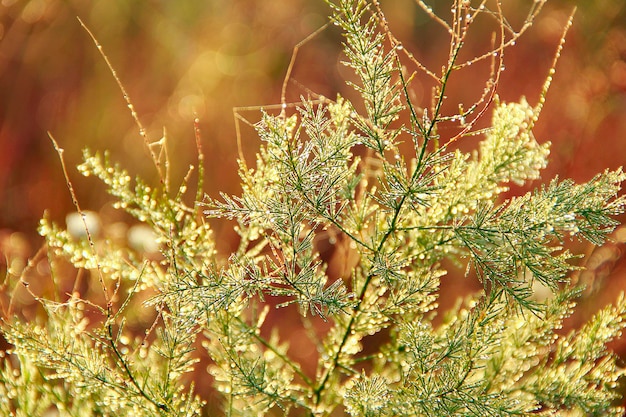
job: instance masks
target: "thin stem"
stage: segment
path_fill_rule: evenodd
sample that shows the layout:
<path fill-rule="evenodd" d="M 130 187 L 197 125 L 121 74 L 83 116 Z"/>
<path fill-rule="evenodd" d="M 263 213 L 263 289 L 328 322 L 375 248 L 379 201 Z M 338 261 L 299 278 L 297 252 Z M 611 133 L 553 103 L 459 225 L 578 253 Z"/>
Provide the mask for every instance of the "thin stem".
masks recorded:
<path fill-rule="evenodd" d="M 117 348 L 114 338 L 111 324 L 107 325 L 108 338 L 109 344 L 113 350 L 119 362 L 122 366 L 126 374 L 140 395 L 154 405 L 157 409 L 169 412 L 167 405 L 161 403 L 155 400 L 144 391 L 138 383 L 124 358 L 121 354 Z"/>
<path fill-rule="evenodd" d="M 106 54 L 104 53 L 103 48 L 95 36 L 83 21 L 79 18 L 77 18 L 80 24 L 88 34 L 94 43 L 110 71 L 116 82 L 130 111 L 133 119 L 139 130 L 139 134 L 143 139 L 145 145 L 148 150 L 159 175 L 160 181 L 168 192 L 169 183 L 169 170 L 167 166 L 169 162 L 166 155 L 166 169 L 164 174 L 160 161 L 161 157 L 157 155 L 152 148 L 154 144 L 161 144 L 162 148 L 162 152 L 165 145 L 160 143 L 162 141 L 152 142 L 150 141 L 147 135 L 146 130 L 141 122 L 129 95 Z"/>
<path fill-rule="evenodd" d="M 204 174 L 204 155 L 202 145 L 200 125 L 200 120 L 197 116 L 194 120 L 194 136 L 195 138 L 198 157 L 198 174 L 196 195 L 195 212 L 196 218 L 200 213 L 199 206 L 198 202 L 202 201 L 203 196 Z"/>
<path fill-rule="evenodd" d="M 66 182 L 69 191 L 74 205 L 81 218 L 87 236 L 87 240 L 96 262 L 96 270 L 97 268 L 99 282 L 106 302 L 108 314 L 109 316 L 112 307 L 111 302 L 111 298 L 105 283 L 99 259 L 91 233 L 88 226 L 85 213 L 81 208 L 68 173 L 64 158 L 64 149 L 60 147 L 50 132 L 48 132 L 48 135 L 51 140 L 60 160 L 61 166 Z"/>
<path fill-rule="evenodd" d="M 287 85 L 291 77 L 292 73 L 300 47 L 301 47 L 327 28 L 330 23 L 328 22 L 317 29 L 297 44 L 295 46 L 292 52 L 292 54 L 287 70 L 286 74 L 283 81 L 281 92 L 281 116 L 285 117 L 285 109 L 287 108 L 286 95 Z"/>
<path fill-rule="evenodd" d="M 309 387 L 313 387 L 314 383 L 309 376 L 304 373 L 300 367 L 287 356 L 280 352 L 274 345 L 269 342 L 259 334 L 251 329 L 241 318 L 233 316 L 240 324 L 244 326 L 249 330 L 251 335 L 260 343 L 284 361 L 292 370 L 298 374 Z"/>

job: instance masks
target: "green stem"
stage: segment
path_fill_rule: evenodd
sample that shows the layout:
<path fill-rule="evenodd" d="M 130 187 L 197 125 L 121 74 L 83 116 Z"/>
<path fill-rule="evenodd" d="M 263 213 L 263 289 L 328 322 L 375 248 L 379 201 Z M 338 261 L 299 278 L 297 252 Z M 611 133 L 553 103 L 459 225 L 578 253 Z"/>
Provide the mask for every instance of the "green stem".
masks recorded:
<path fill-rule="evenodd" d="M 158 409 L 169 413 L 169 409 L 166 405 L 155 400 L 144 391 L 138 383 L 124 358 L 119 351 L 116 346 L 113 334 L 112 325 L 107 325 L 108 339 L 109 343 L 115 354 L 119 362 L 122 366 L 126 374 L 135 388 L 136 388 L 139 394 L 151 403 Z"/>
<path fill-rule="evenodd" d="M 363 302 L 365 294 L 374 276 L 371 270 L 364 282 L 358 295 L 358 301 L 354 308 L 337 351 L 332 360 L 331 364 L 326 370 L 318 386 L 314 391 L 316 405 L 320 404 L 322 392 L 332 373 L 334 372 L 338 365 L 341 353 L 352 331 Z M 412 180 L 420 172 L 427 146 L 439 117 L 445 93 L 447 82 L 453 70 L 454 63 L 462 44 L 458 43 L 448 63 L 448 67 L 442 78 L 441 88 L 436 107 L 434 111 L 433 118 L 424 136 L 424 142 L 421 148 L 418 158 L 418 162 L 412 176 Z M 376 250 L 377 253 L 382 251 L 384 245 L 390 236 L 397 231 L 397 225 L 400 213 L 408 197 L 408 193 L 403 195 L 396 209 L 388 230 L 382 238 Z"/>
<path fill-rule="evenodd" d="M 297 364 L 293 362 L 290 358 L 282 353 L 272 344 L 258 334 L 249 327 L 242 319 L 238 317 L 234 317 L 241 325 L 246 327 L 250 332 L 251 335 L 260 343 L 280 358 L 298 375 L 299 375 L 308 386 L 313 387 L 314 383 L 300 368 Z"/>

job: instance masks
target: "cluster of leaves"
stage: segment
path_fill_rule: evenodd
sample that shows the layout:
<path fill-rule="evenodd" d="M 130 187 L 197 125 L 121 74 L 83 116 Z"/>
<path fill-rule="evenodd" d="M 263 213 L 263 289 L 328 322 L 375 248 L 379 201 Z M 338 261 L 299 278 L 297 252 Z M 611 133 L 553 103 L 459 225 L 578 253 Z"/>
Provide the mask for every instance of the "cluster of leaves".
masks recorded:
<path fill-rule="evenodd" d="M 89 270 L 98 293 L 89 299 L 76 292 L 61 300 L 37 299 L 45 310 L 45 321 L 32 323 L 6 318 L 1 327 L 14 348 L 13 360 L 5 360 L 0 373 L 0 409 L 3 414 L 38 415 L 53 409 L 61 415 L 122 415 L 187 416 L 200 414 L 205 402 L 185 378 L 200 358 L 210 357 L 209 371 L 228 415 L 303 414 L 324 416 L 340 409 L 354 416 L 417 415 L 550 415 L 568 411 L 588 415 L 620 415 L 615 387 L 622 373 L 606 344 L 620 335 L 626 314 L 626 297 L 595 315 L 584 327 L 567 335 L 556 335 L 564 319 L 569 316 L 582 289 L 568 283 L 574 255 L 562 247 L 569 238 L 581 238 L 600 245 L 617 224 L 612 217 L 623 212 L 625 199 L 617 194 L 625 173 L 609 170 L 582 185 L 556 179 L 534 192 L 497 203 L 508 182 L 521 184 L 539 177 L 548 160 L 549 144 L 538 144 L 531 131 L 543 104 L 501 103 L 495 94 L 502 54 L 524 30 L 509 32 L 499 7 L 490 11 L 483 2 L 456 1 L 451 22 L 435 15 L 423 1 L 417 3 L 450 33 L 450 57 L 439 77 L 419 64 L 389 31 L 377 1 L 339 0 L 330 3 L 333 22 L 344 31 L 346 64 L 357 76 L 351 82 L 362 102 L 304 98 L 293 115 L 264 113 L 256 128 L 263 143 L 252 169 L 240 160 L 241 196 L 202 197 L 201 183 L 192 208 L 183 202 L 188 180 L 173 194 L 165 184 L 152 188 L 102 156 L 86 152 L 80 171 L 103 181 L 119 207 L 151 227 L 161 247 L 161 259 L 147 259 L 108 240 L 88 236 L 78 240 L 44 218 L 40 230 L 52 255 L 67 259 L 76 267 Z M 290 356 L 289 343 L 264 327 L 271 304 L 284 309 L 295 303 L 320 358 L 314 375 Z M 434 320 L 444 257 L 466 262 L 484 284 L 484 291 L 469 296 L 438 325 Z M 451 116 L 442 114 L 449 78 L 462 66 L 490 58 L 494 64 L 483 94 L 470 109 Z M 464 64 L 456 61 L 470 26 L 482 13 L 495 18 L 502 30 L 500 46 Z M 240 240 L 239 248 L 224 262 L 217 257 L 206 217 L 235 219 Z M 331 276 L 317 249 L 319 242 L 339 239 L 348 243 L 355 264 L 344 276 Z M 411 81 L 419 71 L 437 81 L 432 108 L 424 110 L 410 100 Z M 466 154 L 450 146 L 457 140 L 481 134 L 483 139 L 475 153 Z M 152 324 L 139 334 L 130 327 L 138 310 L 148 311 Z M 439 124 L 455 122 L 459 133 L 440 147 Z M 536 281 L 550 289 L 553 295 L 542 301 L 533 295 Z M 493 107 L 490 128 L 478 131 L 475 124 Z M 322 334 L 311 325 L 318 316 L 331 326 Z M 535 2 L 523 29 L 530 25 L 544 2 Z M 364 349 L 367 336 L 384 334 L 383 341 Z M 401 143 L 411 144 L 409 153 L 401 151 Z M 199 147 L 200 178 L 203 157 Z"/>

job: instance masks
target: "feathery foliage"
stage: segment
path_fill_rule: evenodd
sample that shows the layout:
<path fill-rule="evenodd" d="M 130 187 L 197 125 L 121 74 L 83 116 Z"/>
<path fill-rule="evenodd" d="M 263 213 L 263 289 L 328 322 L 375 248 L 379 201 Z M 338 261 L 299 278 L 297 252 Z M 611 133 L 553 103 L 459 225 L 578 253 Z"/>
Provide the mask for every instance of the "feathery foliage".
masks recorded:
<path fill-rule="evenodd" d="M 353 416 L 621 415 L 616 385 L 623 372 L 606 344 L 622 335 L 626 306 L 624 295 L 570 334 L 557 333 L 583 290 L 569 281 L 576 256 L 563 247 L 571 239 L 583 239 L 600 246 L 617 225 L 613 217 L 624 212 L 625 197 L 619 194 L 623 171 L 606 171 L 583 184 L 556 179 L 532 192 L 505 200 L 501 197 L 511 182 L 522 185 L 539 178 L 548 161 L 549 143 L 539 143 L 532 133 L 554 70 L 550 72 L 538 104 L 499 102 L 496 92 L 505 52 L 529 28 L 544 2 L 535 0 L 521 29 L 509 26 L 498 3 L 455 1 L 450 20 L 435 15 L 423 0 L 416 4 L 450 36 L 450 54 L 440 73 L 422 66 L 391 32 L 377 0 L 328 0 L 333 22 L 345 35 L 345 64 L 356 76 L 348 81 L 359 100 L 303 97 L 291 115 L 285 102 L 279 115 L 264 112 L 255 127 L 262 144 L 253 169 L 240 159 L 241 195 L 203 196 L 201 180 L 192 207 L 185 203 L 191 172 L 176 192 L 171 191 L 165 174 L 158 186 L 150 186 L 111 162 L 108 154 L 85 152 L 79 172 L 102 180 L 120 208 L 151 228 L 161 254 L 151 257 L 89 232 L 79 239 L 44 217 L 40 227 L 53 266 L 62 259 L 89 273 L 91 291 L 46 298 L 32 293 L 43 309 L 43 319 L 28 322 L 6 313 L 1 329 L 14 347 L 0 369 L 0 409 L 3 415 L 104 415 L 193 416 L 207 410 L 206 395 L 189 382 L 199 360 L 208 361 L 208 375 L 223 401 L 221 408 L 225 415 L 329 415 L 343 412 Z M 447 273 L 443 260 L 465 263 L 483 284 L 483 291 L 470 295 L 437 321 L 439 285 Z M 491 64 L 484 90 L 471 107 L 448 116 L 448 83 L 457 72 L 479 61 Z M 319 357 L 314 373 L 294 358 L 287 339 L 266 318 L 275 308 L 298 315 Z M 468 32 L 477 19 L 486 17 L 496 22 L 499 40 L 484 54 L 463 62 L 458 59 Z M 233 219 L 240 241 L 238 249 L 224 260 L 217 253 L 207 219 Z M 342 277 L 331 274 L 319 251 L 320 242 L 345 243 L 352 264 Z M 411 98 L 411 82 L 418 76 L 434 82 L 432 106 L 423 107 Z M 473 153 L 456 150 L 457 141 L 483 138 Z M 551 296 L 541 300 L 534 292 L 536 282 L 550 289 Z M 199 144 L 198 176 L 202 179 L 204 155 Z M 151 153 L 160 173 L 163 161 Z M 85 217 L 67 180 L 79 214 Z M 24 275 L 15 285 L 29 287 Z M 441 125 L 454 133 L 443 138 Z"/>

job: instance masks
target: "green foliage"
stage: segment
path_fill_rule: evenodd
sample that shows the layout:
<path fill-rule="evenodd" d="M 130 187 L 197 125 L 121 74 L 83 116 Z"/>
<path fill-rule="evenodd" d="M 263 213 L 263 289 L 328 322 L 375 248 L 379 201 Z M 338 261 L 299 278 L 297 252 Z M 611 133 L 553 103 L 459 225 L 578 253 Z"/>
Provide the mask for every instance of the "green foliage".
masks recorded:
<path fill-rule="evenodd" d="M 65 259 L 77 268 L 91 271 L 90 291 L 47 299 L 34 294 L 46 317 L 33 323 L 6 316 L 1 328 L 14 348 L 0 370 L 0 405 L 3 415 L 97 415 L 192 416 L 207 410 L 206 393 L 195 390 L 189 379 L 201 359 L 210 361 L 207 371 L 223 401 L 222 410 L 225 415 L 328 415 L 341 411 L 353 416 L 442 415 L 620 415 L 615 387 L 622 372 L 606 344 L 621 335 L 626 313 L 626 297 L 595 315 L 582 328 L 565 335 L 557 333 L 583 290 L 569 282 L 569 273 L 578 268 L 564 245 L 572 238 L 602 244 L 617 224 L 613 217 L 624 212 L 625 197 L 618 194 L 626 175 L 620 170 L 604 172 L 583 185 L 556 178 L 534 192 L 504 200 L 507 183 L 524 184 L 539 177 L 546 164 L 550 145 L 538 143 L 531 132 L 543 104 L 500 103 L 495 93 L 500 70 L 491 71 L 484 94 L 469 108 L 447 117 L 443 112 L 449 79 L 468 63 L 456 62 L 468 29 L 479 15 L 493 16 L 504 29 L 502 11 L 458 0 L 450 24 L 438 17 L 421 1 L 422 10 L 450 30 L 450 56 L 439 77 L 419 64 L 388 30 L 378 3 L 361 0 L 329 1 L 333 21 L 345 34 L 345 64 L 356 73 L 352 85 L 360 101 L 303 98 L 293 115 L 265 113 L 255 126 L 262 143 L 253 169 L 240 160 L 241 195 L 203 198 L 200 182 L 193 207 L 185 203 L 189 174 L 176 193 L 170 192 L 167 178 L 153 188 L 109 161 L 109 157 L 86 152 L 79 172 L 102 180 L 120 208 L 151 228 L 162 252 L 159 257 L 144 256 L 111 239 L 88 235 L 78 239 L 45 218 L 40 227 L 52 259 Z M 440 281 L 445 279 L 444 259 L 465 263 L 483 284 L 483 291 L 468 296 L 458 307 L 435 320 Z M 288 340 L 265 321 L 273 308 L 298 315 L 319 355 L 314 374 L 292 356 Z M 238 249 L 225 260 L 218 256 L 206 217 L 234 219 L 240 240 Z M 336 245 L 345 241 L 353 264 L 342 277 L 331 274 L 318 249 L 321 242 Z M 419 73 L 436 81 L 432 108 L 421 108 L 411 98 L 411 82 Z M 485 60 L 499 64 L 506 48 L 522 33 L 502 31 L 499 47 L 469 63 Z M 456 141 L 482 136 L 476 152 L 466 154 L 453 148 Z M 440 137 L 441 124 L 454 124 L 458 133 L 449 138 Z M 542 301 L 533 290 L 537 281 L 553 293 Z M 488 129 L 476 127 L 490 108 L 492 115 Z M 529 26 L 542 3 L 536 1 L 523 28 Z M 199 147 L 199 175 L 201 179 L 203 156 Z"/>

